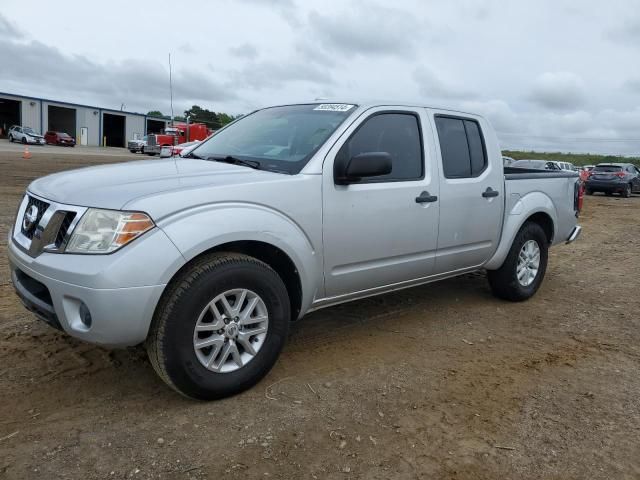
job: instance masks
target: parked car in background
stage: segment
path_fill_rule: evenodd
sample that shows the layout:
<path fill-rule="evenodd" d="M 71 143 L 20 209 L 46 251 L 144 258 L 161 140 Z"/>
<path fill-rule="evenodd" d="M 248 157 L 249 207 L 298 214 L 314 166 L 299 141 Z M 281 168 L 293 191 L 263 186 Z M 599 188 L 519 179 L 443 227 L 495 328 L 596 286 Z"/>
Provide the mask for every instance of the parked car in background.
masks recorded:
<path fill-rule="evenodd" d="M 171 126 L 166 128 L 162 134 L 149 134 L 147 140 L 147 145 L 144 152 L 149 155 L 156 155 L 161 153 L 162 147 L 169 146 L 176 146 L 188 142 L 199 140 L 204 140 L 214 132 L 202 123 L 175 123 Z"/>
<path fill-rule="evenodd" d="M 76 143 L 76 140 L 68 134 L 64 132 L 47 131 L 44 136 L 45 142 L 47 144 L 49 144 L 74 147 Z"/>
<path fill-rule="evenodd" d="M 516 160 L 512 158 L 513 157 L 502 156 L 503 164 L 503 166 L 510 166 Z"/>
<path fill-rule="evenodd" d="M 12 142 L 16 141 L 25 144 L 29 144 L 44 145 L 45 141 L 44 137 L 29 127 L 15 126 L 15 125 L 9 128 L 8 135 L 9 141 Z"/>
<path fill-rule="evenodd" d="M 592 165 L 587 165 L 580 167 L 579 172 L 580 178 L 584 183 L 588 179 L 594 166 Z"/>
<path fill-rule="evenodd" d="M 12 281 L 25 306 L 51 325 L 84 341 L 113 346 L 145 345 L 154 369 L 168 385 L 190 398 L 213 399 L 233 395 L 254 385 L 271 370 L 287 338 L 291 322 L 316 309 L 485 269 L 493 295 L 506 300 L 523 301 L 535 295 L 545 276 L 549 247 L 575 241 L 582 229 L 577 223 L 582 200 L 576 172 L 504 168 L 496 135 L 488 121 L 478 115 L 403 103 L 312 103 L 268 107 L 243 116 L 194 148 L 185 158 L 112 164 L 59 173 L 31 182 L 21 202 L 7 247 Z"/>
<path fill-rule="evenodd" d="M 509 167 L 525 169 L 545 170 L 560 171 L 562 170 L 556 161 L 551 161 L 545 160 L 527 159 L 519 160 L 513 162 Z"/>
<path fill-rule="evenodd" d="M 131 153 L 135 153 L 139 152 L 143 154 L 145 153 L 145 148 L 147 145 L 148 136 L 144 135 L 141 139 L 134 139 L 128 141 L 127 147 Z"/>
<path fill-rule="evenodd" d="M 560 168 L 561 169 L 567 171 L 577 171 L 576 167 L 571 163 L 570 162 L 556 161 L 555 162 Z"/>
<path fill-rule="evenodd" d="M 603 163 L 597 165 L 591 172 L 585 183 L 585 191 L 589 196 L 595 192 L 602 192 L 609 196 L 617 192 L 624 197 L 628 197 L 633 193 L 640 193 L 640 171 L 635 165 L 626 163 Z"/>
<path fill-rule="evenodd" d="M 202 142 L 199 141 L 192 142 L 188 142 L 174 146 L 166 146 L 162 147 L 160 153 L 160 157 L 163 158 L 178 156 L 183 156 L 190 152 L 194 148 Z"/>

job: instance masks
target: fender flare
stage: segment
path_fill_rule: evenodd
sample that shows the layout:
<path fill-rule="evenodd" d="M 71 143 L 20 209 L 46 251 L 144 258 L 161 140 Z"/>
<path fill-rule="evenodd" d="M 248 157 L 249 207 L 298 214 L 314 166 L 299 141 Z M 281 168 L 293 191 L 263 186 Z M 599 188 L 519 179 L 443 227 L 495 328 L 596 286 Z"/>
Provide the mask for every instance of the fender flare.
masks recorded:
<path fill-rule="evenodd" d="M 265 243 L 277 248 L 287 255 L 296 268 L 302 290 L 302 299 L 301 312 L 305 312 L 322 287 L 322 257 L 317 248 L 298 224 L 292 219 L 280 211 L 258 204 L 239 202 L 226 202 L 206 205 L 181 211 L 159 220 L 157 224 L 175 245 L 187 262 L 210 250 L 227 243 L 252 241 Z"/>
<path fill-rule="evenodd" d="M 518 198 L 513 204 L 510 210 L 505 215 L 504 224 L 499 244 L 497 250 L 484 266 L 485 269 L 492 270 L 500 268 L 507 256 L 515 238 L 522 225 L 534 215 L 539 214 L 544 214 L 548 216 L 553 227 L 550 245 L 553 241 L 553 236 L 557 233 L 558 215 L 554 204 L 550 197 L 542 192 L 536 191 L 527 194 L 523 197 Z"/>

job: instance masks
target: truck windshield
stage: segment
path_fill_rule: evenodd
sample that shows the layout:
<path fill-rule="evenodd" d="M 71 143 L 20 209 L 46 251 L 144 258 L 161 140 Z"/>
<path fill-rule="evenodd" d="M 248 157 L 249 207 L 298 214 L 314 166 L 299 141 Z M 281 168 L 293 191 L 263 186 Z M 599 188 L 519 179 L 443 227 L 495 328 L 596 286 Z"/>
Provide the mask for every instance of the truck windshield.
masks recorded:
<path fill-rule="evenodd" d="M 356 105 L 338 104 L 306 104 L 274 107 L 259 110 L 240 119 L 215 134 L 191 152 L 191 156 L 204 159 L 236 158 L 242 160 L 250 160 L 261 169 L 278 171 L 293 174 L 299 173 L 312 156 L 354 109 Z"/>

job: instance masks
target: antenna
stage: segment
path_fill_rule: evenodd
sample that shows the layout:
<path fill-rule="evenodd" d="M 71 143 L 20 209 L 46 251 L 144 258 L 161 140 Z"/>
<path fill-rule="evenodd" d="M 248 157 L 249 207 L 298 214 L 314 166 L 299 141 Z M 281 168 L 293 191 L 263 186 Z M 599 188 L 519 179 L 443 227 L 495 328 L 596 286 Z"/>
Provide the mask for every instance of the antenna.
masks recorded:
<path fill-rule="evenodd" d="M 173 122 L 174 120 L 173 102 L 172 85 L 172 72 L 171 59 L 171 55 L 169 52 L 169 79 L 170 97 L 171 119 L 171 126 L 175 125 L 174 124 Z"/>

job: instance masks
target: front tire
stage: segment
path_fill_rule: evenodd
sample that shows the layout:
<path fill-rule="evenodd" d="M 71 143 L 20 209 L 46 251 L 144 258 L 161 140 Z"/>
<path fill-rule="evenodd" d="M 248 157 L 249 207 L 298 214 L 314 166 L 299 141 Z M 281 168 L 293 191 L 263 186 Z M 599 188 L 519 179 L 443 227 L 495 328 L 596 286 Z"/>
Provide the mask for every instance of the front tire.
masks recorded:
<path fill-rule="evenodd" d="M 496 270 L 488 271 L 488 279 L 492 292 L 496 297 L 511 301 L 525 301 L 534 295 L 542 283 L 546 270 L 548 258 L 548 240 L 544 231 L 539 224 L 532 222 L 526 222 L 520 229 L 502 266 Z"/>
<path fill-rule="evenodd" d="M 234 253 L 217 253 L 206 255 L 196 261 L 168 286 L 156 310 L 145 346 L 151 362 L 158 375 L 171 387 L 187 397 L 204 400 L 218 399 L 239 393 L 253 386 L 267 374 L 277 359 L 285 343 L 291 318 L 289 298 L 285 285 L 277 273 L 266 264 L 252 257 Z"/>
<path fill-rule="evenodd" d="M 10 143 L 13 143 L 14 141 L 14 139 L 12 135 L 9 135 L 9 139 Z"/>
<path fill-rule="evenodd" d="M 26 137 L 23 137 L 21 141 L 21 143 L 26 145 L 27 143 Z"/>

